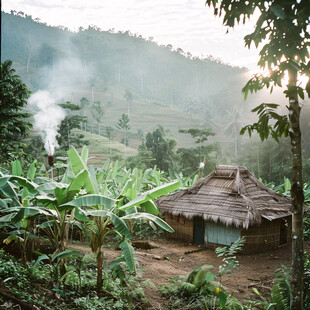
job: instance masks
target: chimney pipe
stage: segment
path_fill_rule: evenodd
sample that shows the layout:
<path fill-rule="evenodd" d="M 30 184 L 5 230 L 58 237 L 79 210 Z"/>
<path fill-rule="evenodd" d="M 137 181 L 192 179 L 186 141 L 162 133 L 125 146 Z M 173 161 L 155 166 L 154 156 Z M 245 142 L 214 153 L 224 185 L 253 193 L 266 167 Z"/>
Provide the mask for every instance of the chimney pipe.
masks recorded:
<path fill-rule="evenodd" d="M 48 155 L 48 163 L 51 168 L 54 164 L 54 156 L 52 155 Z"/>

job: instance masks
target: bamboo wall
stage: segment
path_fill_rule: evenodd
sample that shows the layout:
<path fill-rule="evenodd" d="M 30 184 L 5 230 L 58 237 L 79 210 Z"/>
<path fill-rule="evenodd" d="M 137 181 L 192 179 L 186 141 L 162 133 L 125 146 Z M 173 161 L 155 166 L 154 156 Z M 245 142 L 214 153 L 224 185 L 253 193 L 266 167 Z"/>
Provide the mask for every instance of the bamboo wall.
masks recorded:
<path fill-rule="evenodd" d="M 183 217 L 181 218 L 177 216 L 173 216 L 173 215 L 166 212 L 165 215 L 165 221 L 176 231 L 173 233 L 168 233 L 165 235 L 169 238 L 187 241 L 189 242 L 193 242 L 193 219 L 187 219 Z"/>
<path fill-rule="evenodd" d="M 252 226 L 247 229 L 249 230 L 243 229 L 241 231 L 241 236 L 244 236 L 246 239 L 244 246 L 243 253 L 255 253 L 267 251 L 272 250 L 279 248 L 280 244 L 280 233 L 281 221 L 286 221 L 287 232 L 286 234 L 287 244 L 291 243 L 291 229 L 292 225 L 291 218 L 290 216 L 288 217 L 269 221 L 264 218 L 259 226 Z M 174 239 L 186 241 L 193 242 L 193 234 L 194 230 L 193 219 L 186 219 L 183 217 L 174 216 L 166 212 L 165 217 L 166 222 L 176 231 L 173 233 L 167 233 L 166 236 L 170 239 Z M 206 242 L 205 246 L 210 248 L 214 248 L 225 245 Z M 206 221 L 206 226 L 208 223 Z"/>
<path fill-rule="evenodd" d="M 277 249 L 280 245 L 280 233 L 281 221 L 286 221 L 287 226 L 287 230 L 286 234 L 287 244 L 291 242 L 291 217 L 285 217 L 287 218 L 278 219 L 270 221 L 263 219 L 262 223 L 258 226 L 252 226 L 247 230 L 243 229 L 241 232 L 241 236 L 245 236 L 246 240 L 244 247 L 244 252 L 249 253 L 262 252 Z"/>

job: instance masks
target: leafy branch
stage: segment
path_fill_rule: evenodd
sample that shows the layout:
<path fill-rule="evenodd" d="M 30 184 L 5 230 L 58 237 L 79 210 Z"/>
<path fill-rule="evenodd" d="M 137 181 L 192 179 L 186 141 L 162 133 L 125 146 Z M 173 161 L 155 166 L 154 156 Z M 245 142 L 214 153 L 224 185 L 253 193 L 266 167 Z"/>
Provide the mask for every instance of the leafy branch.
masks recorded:
<path fill-rule="evenodd" d="M 278 143 L 280 137 L 287 137 L 289 132 L 290 126 L 289 121 L 287 115 L 279 115 L 276 111 L 279 105 L 272 103 L 263 103 L 258 106 L 254 108 L 251 112 L 256 112 L 259 118 L 257 122 L 246 126 L 241 129 L 240 134 L 243 135 L 247 131 L 250 137 L 255 130 L 258 133 L 262 141 L 266 140 L 270 134 Z"/>

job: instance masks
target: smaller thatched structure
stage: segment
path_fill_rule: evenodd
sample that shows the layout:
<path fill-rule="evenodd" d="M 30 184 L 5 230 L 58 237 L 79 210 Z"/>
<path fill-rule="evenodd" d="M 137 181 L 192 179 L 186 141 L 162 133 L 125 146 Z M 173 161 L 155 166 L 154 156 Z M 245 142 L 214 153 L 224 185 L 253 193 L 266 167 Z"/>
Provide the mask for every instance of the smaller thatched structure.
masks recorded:
<path fill-rule="evenodd" d="M 158 200 L 159 210 L 165 215 L 165 219 L 175 230 L 173 238 L 186 240 L 192 242 L 209 246 L 229 245 L 241 236 L 246 236 L 244 251 L 249 252 L 257 252 L 276 248 L 289 242 L 291 235 L 291 200 L 281 196 L 268 188 L 251 174 L 246 167 L 238 166 L 228 166 L 220 165 L 208 176 L 199 180 L 192 188 L 181 191 L 175 194 L 163 197 Z"/>

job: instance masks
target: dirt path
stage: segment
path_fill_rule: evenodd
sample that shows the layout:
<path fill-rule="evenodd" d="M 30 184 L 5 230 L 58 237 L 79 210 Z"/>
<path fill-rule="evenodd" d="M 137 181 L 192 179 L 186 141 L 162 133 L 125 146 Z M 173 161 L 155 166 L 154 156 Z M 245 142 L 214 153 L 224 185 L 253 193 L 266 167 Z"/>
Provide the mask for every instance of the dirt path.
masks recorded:
<path fill-rule="evenodd" d="M 138 244 L 136 248 L 136 254 L 140 267 L 144 270 L 143 277 L 144 280 L 150 279 L 157 288 L 145 287 L 145 293 L 152 306 L 150 309 L 163 310 L 168 308 L 165 301 L 161 296 L 159 289 L 163 285 L 169 283 L 170 279 L 178 275 L 188 275 L 195 267 L 206 264 L 214 266 L 213 273 L 215 273 L 222 260 L 217 257 L 214 250 L 210 249 L 203 249 L 198 246 L 167 239 L 157 239 L 148 242 L 154 248 L 150 249 L 142 249 Z M 265 253 L 237 256 L 240 263 L 240 269 L 231 274 L 224 277 L 223 284 L 230 289 L 234 296 L 240 299 L 245 299 L 251 296 L 255 296 L 253 288 L 257 288 L 260 293 L 267 296 L 273 283 L 274 271 L 282 265 L 290 266 L 291 254 L 290 248 L 287 246 L 279 249 L 280 250 Z M 105 258 L 109 261 L 120 255 L 119 251 L 112 248 L 105 248 Z M 90 249 L 81 245 L 74 244 L 69 246 L 82 252 L 89 252 Z M 306 249 L 309 254 L 310 246 L 305 244 Z"/>

